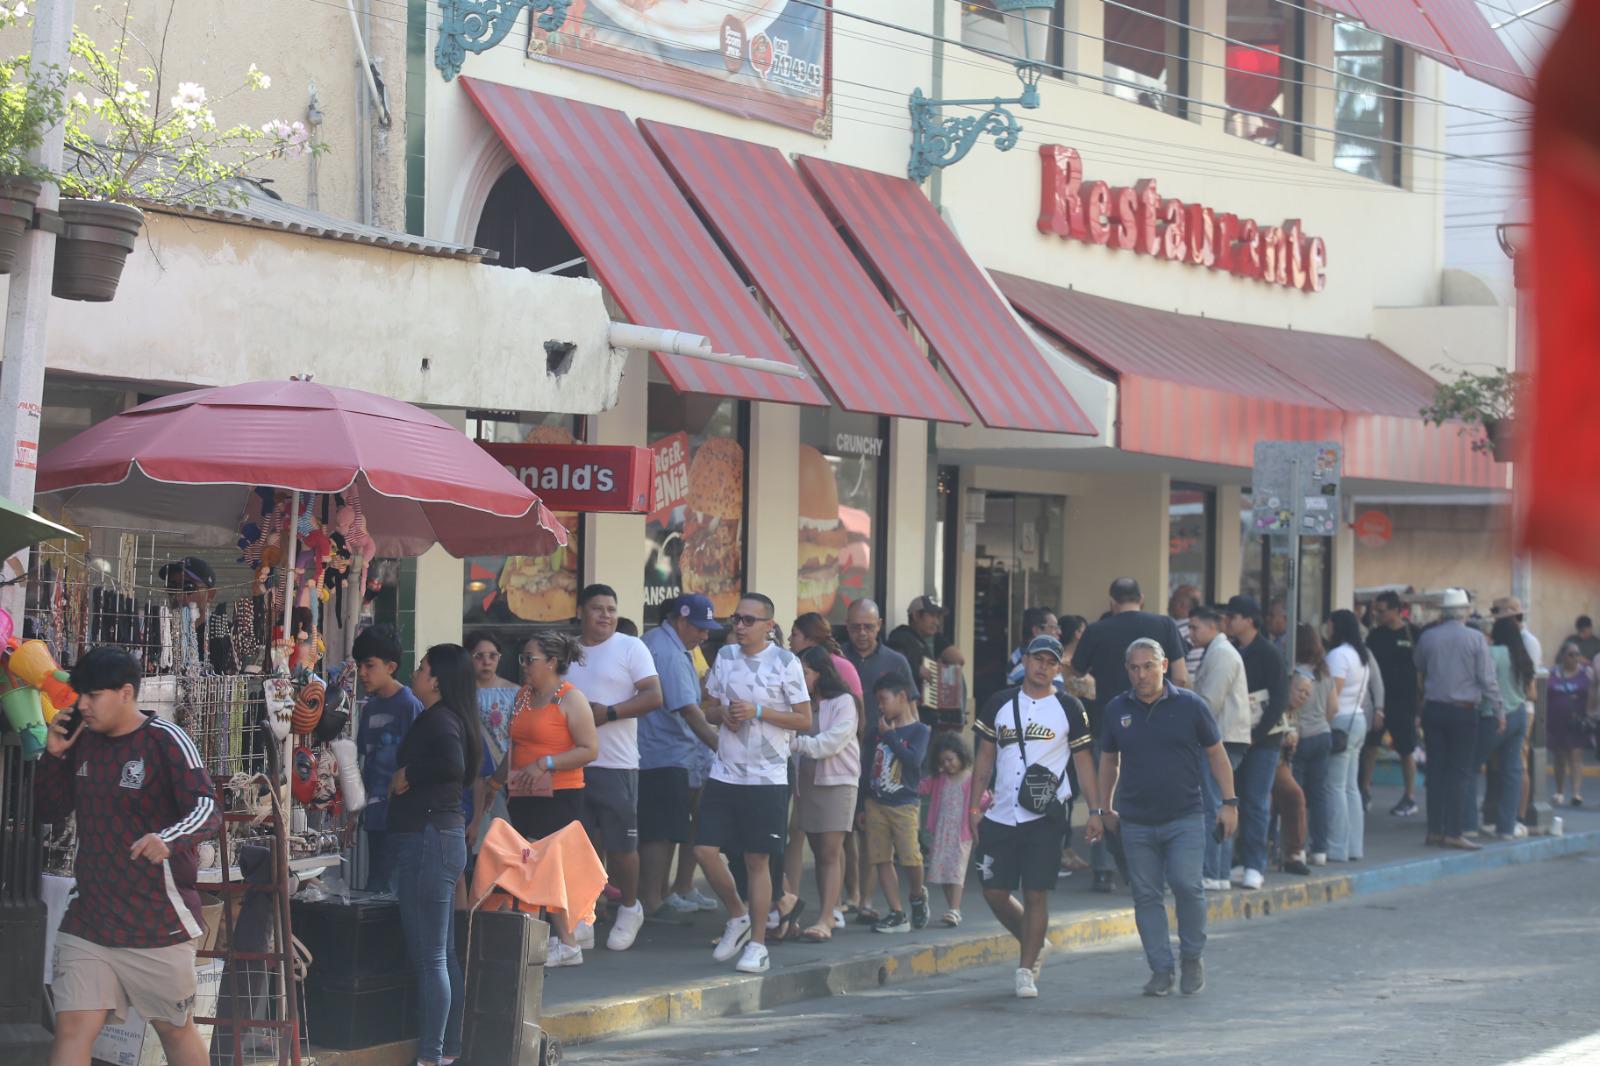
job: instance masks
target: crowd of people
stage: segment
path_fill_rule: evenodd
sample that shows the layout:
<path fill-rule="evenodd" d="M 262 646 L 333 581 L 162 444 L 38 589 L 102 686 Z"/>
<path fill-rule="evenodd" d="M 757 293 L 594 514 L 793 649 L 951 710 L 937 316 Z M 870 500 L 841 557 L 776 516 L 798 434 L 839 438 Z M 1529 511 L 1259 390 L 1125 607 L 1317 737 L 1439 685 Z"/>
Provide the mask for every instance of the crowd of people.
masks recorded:
<path fill-rule="evenodd" d="M 986 906 L 1019 943 L 1014 994 L 1036 997 L 1051 894 L 1063 872 L 1085 869 L 1099 893 L 1127 885 L 1150 973 L 1147 996 L 1202 991 L 1207 891 L 1261 889 L 1270 871 L 1305 876 L 1318 866 L 1362 860 L 1376 755 L 1386 745 L 1399 757 L 1405 792 L 1388 814 L 1403 819 L 1418 813 L 1417 766 L 1426 761 L 1426 846 L 1477 851 L 1487 835 L 1516 840 L 1532 816 L 1526 759 L 1543 656 L 1515 598 L 1502 598 L 1480 619 L 1461 589 L 1442 594 L 1437 619 L 1419 629 L 1396 593 L 1378 594 L 1364 619 L 1347 609 L 1296 627 L 1246 594 L 1212 606 L 1180 587 L 1163 613 L 1147 612 L 1138 582 L 1118 578 L 1097 621 L 1030 607 L 1006 683 L 966 719 L 931 698 L 945 667 L 964 663 L 933 596 L 918 597 L 887 641 L 880 608 L 867 598 L 849 604 L 842 645 L 820 614 L 795 618 L 785 642 L 769 597 L 748 591 L 725 621 L 702 594 L 680 595 L 641 639 L 618 613 L 616 592 L 601 584 L 582 589 L 578 635 L 542 629 L 511 650 L 485 632 L 426 650 L 407 685 L 399 677 L 402 649 L 392 630 L 372 626 L 353 645 L 365 701 L 356 731 L 368 801 L 369 889 L 394 892 L 419 989 L 420 1063 L 450 1063 L 461 1049 L 462 987 L 452 923 L 473 854 L 494 817 L 533 841 L 580 822 L 607 867 L 608 951 L 630 951 L 647 919 L 721 910 L 726 918 L 711 958 L 755 975 L 771 967 L 769 945 L 792 939 L 825 944 L 852 920 L 887 936 L 930 925 L 938 888 L 943 927 L 960 926 L 965 883 L 975 871 Z M 39 775 L 40 812 L 79 815 L 79 893 L 63 924 L 55 987 L 62 1061 L 77 1061 L 106 1020 L 131 1004 L 147 1013 L 174 1063 L 199 1064 L 187 1000 L 193 994 L 194 842 L 218 825 L 211 784 L 187 735 L 138 708 L 139 667 L 125 652 L 103 647 L 75 665 L 76 714 L 57 717 Z M 1549 668 L 1545 731 L 1558 805 L 1583 806 L 1584 751 L 1595 744 L 1600 642 L 1590 617 L 1580 617 Z M 548 967 L 578 966 L 596 945 L 594 926 L 553 914 Z M 818 910 L 808 914 L 801 883 L 807 846 L 813 855 Z M 1082 799 L 1085 861 L 1071 847 L 1075 805 Z M 1175 898 L 1178 952 L 1172 948 L 1165 894 Z M 505 679 L 501 658 L 514 653 L 520 684 Z"/>

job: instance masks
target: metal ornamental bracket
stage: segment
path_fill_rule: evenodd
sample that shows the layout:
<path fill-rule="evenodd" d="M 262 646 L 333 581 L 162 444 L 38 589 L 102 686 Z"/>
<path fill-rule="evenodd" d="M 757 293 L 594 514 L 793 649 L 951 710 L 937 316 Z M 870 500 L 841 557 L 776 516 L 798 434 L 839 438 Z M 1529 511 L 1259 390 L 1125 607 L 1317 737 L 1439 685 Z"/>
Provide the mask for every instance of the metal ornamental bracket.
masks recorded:
<path fill-rule="evenodd" d="M 1040 105 L 1037 83 L 1041 68 L 1024 65 L 1017 70 L 1024 89 L 1020 96 L 1012 99 L 929 99 L 917 88 L 910 96 L 911 149 L 906 173 L 913 182 L 922 184 L 934 169 L 952 165 L 966 156 L 981 136 L 993 136 L 996 150 L 1007 151 L 1016 145 L 1021 132 L 1020 124 L 1007 105 L 1036 110 Z M 943 107 L 987 107 L 982 114 L 941 119 L 939 112 Z"/>
<path fill-rule="evenodd" d="M 467 52 L 480 53 L 499 44 L 517 23 L 525 10 L 538 11 L 537 22 L 539 28 L 551 33 L 558 31 L 565 22 L 572 0 L 439 0 L 441 19 L 434 64 L 447 82 L 460 73 Z"/>

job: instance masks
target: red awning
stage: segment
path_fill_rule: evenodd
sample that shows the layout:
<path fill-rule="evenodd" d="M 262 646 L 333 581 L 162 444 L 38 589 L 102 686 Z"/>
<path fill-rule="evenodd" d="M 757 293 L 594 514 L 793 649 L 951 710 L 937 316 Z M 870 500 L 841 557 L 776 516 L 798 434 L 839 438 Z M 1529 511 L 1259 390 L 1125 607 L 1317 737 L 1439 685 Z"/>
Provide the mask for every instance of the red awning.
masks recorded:
<path fill-rule="evenodd" d="M 821 202 L 848 232 L 896 300 L 902 305 L 985 426 L 1094 436 L 1097 431 L 987 279 L 920 189 L 909 180 L 804 156 L 797 165 Z"/>
<path fill-rule="evenodd" d="M 1318 0 L 1323 7 L 1357 19 L 1392 40 L 1524 99 L 1531 99 L 1533 83 L 1507 49 L 1474 0 Z"/>
<path fill-rule="evenodd" d="M 1118 446 L 1125 450 L 1249 468 L 1257 440 L 1339 440 L 1345 444 L 1345 475 L 1354 478 L 1481 487 L 1505 487 L 1504 473 L 1453 427 L 1428 427 L 1417 414 L 1434 396 L 1434 380 L 1383 345 L 1370 340 L 1227 322 L 1146 308 L 997 272 L 994 279 L 1023 315 L 1119 377 Z"/>
<path fill-rule="evenodd" d="M 775 148 L 656 122 L 641 121 L 643 133 L 740 266 L 766 298 L 846 411 L 961 423 L 971 421 L 965 407 L 925 358 L 781 152 Z"/>
<path fill-rule="evenodd" d="M 586 256 L 595 275 L 632 322 L 706 335 L 716 350 L 796 364 L 790 348 L 762 312 L 635 127 L 621 111 L 463 77 L 461 83 Z M 677 390 L 757 400 L 824 405 L 829 401 L 813 382 L 656 352 L 659 364 Z"/>

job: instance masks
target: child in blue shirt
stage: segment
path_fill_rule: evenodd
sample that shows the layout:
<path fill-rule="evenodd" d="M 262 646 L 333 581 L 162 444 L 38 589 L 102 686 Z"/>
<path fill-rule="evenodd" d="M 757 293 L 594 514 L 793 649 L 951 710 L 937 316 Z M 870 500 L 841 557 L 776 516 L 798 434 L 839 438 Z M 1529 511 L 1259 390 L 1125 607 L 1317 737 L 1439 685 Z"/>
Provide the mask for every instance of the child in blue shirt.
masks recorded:
<path fill-rule="evenodd" d="M 358 635 L 352 648 L 361 687 L 368 694 L 359 716 L 356 740 L 360 758 L 362 778 L 368 800 L 362 818 L 369 845 L 369 863 L 365 889 L 373 892 L 392 893 L 394 868 L 391 845 L 386 831 L 390 781 L 395 771 L 399 744 L 423 708 L 412 690 L 396 678 L 402 653 L 397 636 L 388 626 L 372 626 Z"/>

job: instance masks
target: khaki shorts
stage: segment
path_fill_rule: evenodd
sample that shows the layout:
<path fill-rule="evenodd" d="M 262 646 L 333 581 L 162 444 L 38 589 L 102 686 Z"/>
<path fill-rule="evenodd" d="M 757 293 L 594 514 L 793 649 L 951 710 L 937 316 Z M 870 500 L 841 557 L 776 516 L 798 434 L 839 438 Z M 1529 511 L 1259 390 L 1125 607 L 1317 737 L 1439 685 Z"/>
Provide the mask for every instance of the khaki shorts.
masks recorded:
<path fill-rule="evenodd" d="M 919 805 L 914 803 L 902 806 L 886 806 L 870 798 L 865 801 L 865 829 L 867 845 L 867 861 L 874 865 L 892 862 L 904 867 L 921 868 L 923 860 L 918 837 Z"/>
<path fill-rule="evenodd" d="M 163 1022 L 180 1028 L 190 1020 L 196 992 L 196 941 L 156 948 L 123 948 L 100 945 L 69 934 L 57 936 L 52 986 L 55 1011 L 111 1010 L 116 1021 L 125 1021 L 130 1004 L 147 1021 Z"/>

